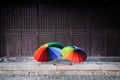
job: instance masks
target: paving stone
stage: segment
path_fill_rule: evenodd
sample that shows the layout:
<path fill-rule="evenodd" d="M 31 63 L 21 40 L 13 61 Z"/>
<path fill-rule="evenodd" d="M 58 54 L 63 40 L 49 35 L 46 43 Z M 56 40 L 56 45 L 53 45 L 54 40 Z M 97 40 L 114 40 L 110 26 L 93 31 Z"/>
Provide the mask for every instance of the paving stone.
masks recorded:
<path fill-rule="evenodd" d="M 120 72 L 116 72 L 116 76 L 120 76 Z"/>
<path fill-rule="evenodd" d="M 32 65 L 25 63 L 18 63 L 20 64 L 16 63 L 10 63 L 12 64 L 8 63 L 5 63 L 7 64 L 2 64 L 0 67 L 2 66 L 2 70 L 56 70 L 56 66 L 55 66 L 52 64 L 43 64 L 37 65 L 39 64 L 34 65 L 36 64 L 30 64 Z M 19 68 L 19 66 L 20 66 L 20 67 Z"/>
<path fill-rule="evenodd" d="M 98 66 L 100 67 L 100 70 L 120 70 L 120 65 L 114 65 L 110 64 L 112 65 L 102 65 Z"/>
<path fill-rule="evenodd" d="M 72 65 L 57 65 L 56 68 L 58 70 L 99 70 L 99 66 L 95 64 L 74 64 Z M 89 66 L 89 67 L 88 68 L 88 66 Z"/>
<path fill-rule="evenodd" d="M 105 76 L 115 76 L 116 74 L 116 72 L 114 71 L 105 71 Z"/>
<path fill-rule="evenodd" d="M 93 75 L 96 75 L 101 76 L 106 74 L 102 71 L 94 71 Z"/>

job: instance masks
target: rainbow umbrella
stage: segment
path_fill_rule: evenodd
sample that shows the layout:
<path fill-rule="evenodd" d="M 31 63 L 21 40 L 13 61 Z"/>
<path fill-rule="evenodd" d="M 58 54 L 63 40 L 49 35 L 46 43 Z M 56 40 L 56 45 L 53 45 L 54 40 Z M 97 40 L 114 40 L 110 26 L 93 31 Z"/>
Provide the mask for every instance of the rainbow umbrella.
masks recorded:
<path fill-rule="evenodd" d="M 34 59 L 39 62 L 45 62 L 53 60 L 59 57 L 60 55 L 61 57 L 61 51 L 64 46 L 60 43 L 58 42 L 50 42 L 48 43 L 47 43 L 38 48 L 34 53 Z"/>
<path fill-rule="evenodd" d="M 62 56 L 66 59 L 72 62 L 76 62 L 76 63 L 85 61 L 87 59 L 87 55 L 86 55 L 85 51 L 78 47 L 74 46 L 66 46 L 68 47 L 64 47 L 62 50 Z"/>

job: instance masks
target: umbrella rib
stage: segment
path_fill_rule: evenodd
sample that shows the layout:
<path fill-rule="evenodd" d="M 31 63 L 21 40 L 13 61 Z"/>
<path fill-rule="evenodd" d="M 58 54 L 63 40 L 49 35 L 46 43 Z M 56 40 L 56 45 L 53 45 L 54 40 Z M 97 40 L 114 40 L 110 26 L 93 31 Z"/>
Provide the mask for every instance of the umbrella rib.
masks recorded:
<path fill-rule="evenodd" d="M 72 62 L 74 59 L 74 55 L 75 57 L 74 50 L 73 53 Z"/>

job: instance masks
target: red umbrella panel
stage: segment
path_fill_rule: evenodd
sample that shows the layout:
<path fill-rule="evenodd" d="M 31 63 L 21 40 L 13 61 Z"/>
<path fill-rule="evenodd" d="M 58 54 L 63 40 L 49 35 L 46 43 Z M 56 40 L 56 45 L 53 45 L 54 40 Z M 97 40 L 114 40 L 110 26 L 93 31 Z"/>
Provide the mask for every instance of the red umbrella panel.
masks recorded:
<path fill-rule="evenodd" d="M 34 59 L 39 62 L 46 62 L 51 61 L 59 57 L 60 55 L 61 57 L 61 51 L 64 46 L 60 43 L 56 42 L 50 42 L 48 43 L 47 43 L 38 48 L 34 53 Z"/>
<path fill-rule="evenodd" d="M 66 59 L 72 62 L 76 62 L 76 63 L 85 61 L 87 59 L 87 55 L 84 50 L 78 47 L 74 46 L 66 46 L 68 47 L 64 47 L 62 50 L 62 56 Z"/>

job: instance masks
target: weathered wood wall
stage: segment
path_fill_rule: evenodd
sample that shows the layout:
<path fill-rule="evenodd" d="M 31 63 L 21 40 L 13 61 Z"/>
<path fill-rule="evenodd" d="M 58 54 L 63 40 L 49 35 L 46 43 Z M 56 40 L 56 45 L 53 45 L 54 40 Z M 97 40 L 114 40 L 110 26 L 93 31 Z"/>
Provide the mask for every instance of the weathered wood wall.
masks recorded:
<path fill-rule="evenodd" d="M 41 45 L 47 42 L 53 41 L 57 41 L 66 45 L 73 45 L 78 46 L 84 49 L 88 54 L 88 56 L 120 56 L 120 31 L 118 27 L 120 25 L 118 21 L 119 13 L 118 9 L 119 9 L 116 5 L 108 4 L 99 4 L 95 5 L 91 4 L 87 5 L 62 4 L 33 3 L 21 3 L 17 4 L 11 3 L 5 3 L 1 5 L 0 34 L 0 56 L 32 56 L 34 51 Z"/>

